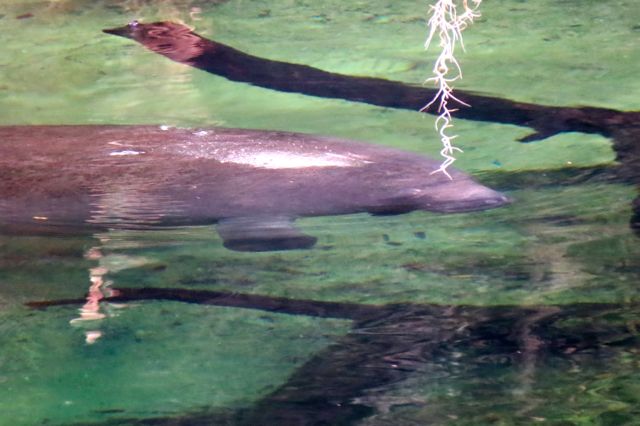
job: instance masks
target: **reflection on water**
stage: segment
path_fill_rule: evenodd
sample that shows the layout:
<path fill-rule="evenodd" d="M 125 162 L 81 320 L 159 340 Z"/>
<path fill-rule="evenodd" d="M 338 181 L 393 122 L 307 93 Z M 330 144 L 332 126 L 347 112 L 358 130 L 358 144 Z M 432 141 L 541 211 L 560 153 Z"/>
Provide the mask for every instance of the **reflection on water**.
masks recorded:
<path fill-rule="evenodd" d="M 346 424 L 376 413 L 387 414 L 393 405 L 416 405 L 418 397 L 387 397 L 388 392 L 418 373 L 427 380 L 455 380 L 460 376 L 477 375 L 484 366 L 491 366 L 498 371 L 503 367 L 513 370 L 514 375 L 507 391 L 520 405 L 513 419 L 534 421 L 545 420 L 542 401 L 537 401 L 537 382 L 544 373 L 538 370 L 556 358 L 562 364 L 569 361 L 576 372 L 596 357 L 608 357 L 617 352 L 636 353 L 638 340 L 636 325 L 639 319 L 636 305 L 579 304 L 563 306 L 482 308 L 478 307 L 398 304 L 394 305 L 364 305 L 281 298 L 256 295 L 198 290 L 148 288 L 120 288 L 112 300 L 121 302 L 165 300 L 199 304 L 255 309 L 294 315 L 307 315 L 315 317 L 351 319 L 353 323 L 351 331 L 302 365 L 286 382 L 264 397 L 251 410 L 239 410 L 233 424 L 271 424 L 296 425 Z M 174 417 L 147 419 L 155 424 L 189 424 L 218 421 L 215 413 L 199 412 Z M 73 300 L 30 302 L 36 308 L 77 303 Z M 462 390 L 453 388 L 449 396 L 457 397 Z M 144 421 L 127 419 L 134 423 Z"/>
<path fill-rule="evenodd" d="M 121 308 L 126 305 L 118 305 L 110 303 L 105 303 L 103 299 L 113 297 L 118 295 L 118 291 L 111 288 L 112 282 L 104 277 L 110 273 L 115 273 L 122 269 L 143 265 L 147 260 L 139 258 L 138 259 L 127 256 L 120 256 L 120 261 L 123 257 L 127 262 L 119 261 L 116 265 L 111 258 L 105 258 L 102 252 L 102 247 L 109 243 L 110 239 L 106 234 L 99 234 L 94 237 L 100 241 L 101 245 L 93 247 L 86 251 L 85 258 L 89 260 L 98 262 L 98 266 L 89 268 L 89 277 L 90 285 L 87 294 L 85 303 L 79 310 L 80 316 L 69 321 L 71 325 L 83 326 L 86 344 L 93 344 L 102 336 L 102 332 L 98 327 L 99 321 L 109 316 L 114 316 L 113 308 Z"/>

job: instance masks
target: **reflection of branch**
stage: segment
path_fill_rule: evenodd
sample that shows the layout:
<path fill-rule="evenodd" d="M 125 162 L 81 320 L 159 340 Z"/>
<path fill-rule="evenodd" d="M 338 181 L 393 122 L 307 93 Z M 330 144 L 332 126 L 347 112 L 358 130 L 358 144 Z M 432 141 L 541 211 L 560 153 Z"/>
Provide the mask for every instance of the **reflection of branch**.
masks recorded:
<path fill-rule="evenodd" d="M 114 290 L 116 295 L 112 297 L 105 297 L 103 301 L 114 302 L 123 302 L 153 300 L 160 300 L 199 304 L 256 309 L 277 313 L 296 315 L 303 315 L 326 318 L 360 319 L 383 310 L 381 306 L 347 303 L 314 301 L 310 300 L 301 300 L 237 293 L 230 293 L 211 291 L 170 288 L 119 288 Z M 26 303 L 29 307 L 39 309 L 56 306 L 83 304 L 85 299 L 63 299 L 51 301 L 39 301 Z"/>
<path fill-rule="evenodd" d="M 551 306 L 553 307 L 543 307 L 522 318 L 515 324 L 514 337 L 518 340 L 521 366 L 519 377 L 519 387 L 516 391 L 516 396 L 522 401 L 522 405 L 518 412 L 521 415 L 533 411 L 541 402 L 530 394 L 535 384 L 535 377 L 541 353 L 546 342 L 542 337 L 538 335 L 536 329 L 544 319 L 545 319 L 562 311 L 559 307 Z"/>
<path fill-rule="evenodd" d="M 397 304 L 377 305 L 343 302 L 331 302 L 260 295 L 180 288 L 148 288 L 112 288 L 113 296 L 105 296 L 103 302 L 114 302 L 150 301 L 154 300 L 261 310 L 276 313 L 327 318 L 349 319 L 357 321 L 359 328 L 377 326 L 396 317 L 396 322 L 404 322 L 403 317 L 409 311 L 415 316 L 433 315 L 458 320 L 465 325 L 472 319 L 476 324 L 487 323 L 497 319 L 528 319 L 525 326 L 530 329 L 534 323 L 542 321 L 546 324 L 552 323 L 564 316 L 590 316 L 609 310 L 636 306 L 636 304 L 623 304 L 589 303 L 568 305 L 530 306 L 460 306 L 429 304 Z M 46 309 L 50 307 L 72 305 L 84 305 L 86 298 L 74 298 L 26 302 L 25 306 L 35 309 Z"/>
<path fill-rule="evenodd" d="M 461 363 L 460 353 L 468 354 L 464 359 L 465 369 L 475 375 L 475 368 L 482 365 L 482 353 L 475 359 L 479 344 L 492 354 L 510 356 L 524 363 L 522 371 L 525 382 L 532 379 L 536 358 L 543 353 L 564 356 L 584 349 L 603 348 L 609 343 L 634 342 L 638 332 L 612 322 L 610 312 L 618 313 L 634 306 L 607 304 L 579 304 L 566 306 L 532 307 L 505 306 L 499 307 L 448 306 L 408 304 L 376 305 L 298 300 L 267 296 L 184 289 L 141 288 L 120 288 L 117 296 L 104 298 L 109 301 L 132 301 L 159 300 L 264 310 L 277 313 L 351 319 L 355 320 L 351 331 L 314 356 L 292 374 L 288 381 L 260 400 L 252 408 L 236 413 L 234 424 L 242 425 L 273 424 L 317 425 L 322 424 L 351 424 L 374 413 L 368 405 L 376 405 L 376 397 L 383 405 L 385 391 L 419 371 L 425 374 L 438 371 L 451 359 Z M 156 425 L 197 424 L 222 424 L 213 412 L 192 412 L 173 417 L 115 420 L 113 424 L 152 424 Z M 84 303 L 84 298 L 53 301 L 30 302 L 29 307 L 40 308 Z M 374 399 L 365 406 L 362 401 L 365 396 Z M 613 334 L 619 341 L 608 342 Z"/>

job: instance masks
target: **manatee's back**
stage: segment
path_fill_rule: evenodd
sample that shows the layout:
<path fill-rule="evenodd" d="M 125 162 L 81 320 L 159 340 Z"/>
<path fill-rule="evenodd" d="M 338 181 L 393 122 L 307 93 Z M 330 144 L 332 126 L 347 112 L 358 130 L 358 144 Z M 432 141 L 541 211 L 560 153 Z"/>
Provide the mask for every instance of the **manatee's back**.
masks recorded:
<path fill-rule="evenodd" d="M 219 217 L 261 215 L 300 216 L 329 215 L 365 211 L 367 206 L 379 202 L 379 198 L 387 189 L 393 191 L 391 180 L 401 175 L 410 175 L 414 172 L 406 167 L 419 163 L 423 174 L 427 165 L 421 157 L 395 150 L 347 140 L 295 133 L 229 129 L 199 130 L 166 148 L 177 157 L 192 164 L 178 180 L 180 188 L 187 188 L 186 195 L 191 197 L 188 203 L 191 217 L 212 215 Z"/>
<path fill-rule="evenodd" d="M 0 223 L 5 228 L 15 229 L 46 228 L 50 230 L 73 229 L 87 227 L 137 226 L 155 222 L 161 211 L 169 209 L 153 198 L 154 186 L 164 178 L 159 172 L 162 167 L 156 167 L 137 145 L 154 139 L 154 127 L 147 126 L 0 126 Z"/>
<path fill-rule="evenodd" d="M 16 227 L 145 227 L 159 225 L 205 224 L 233 217 L 285 216 L 290 217 L 352 213 L 361 211 L 394 212 L 415 208 L 415 194 L 430 186 L 439 185 L 448 180 L 444 175 L 429 173 L 439 166 L 437 162 L 417 155 L 378 146 L 332 138 L 292 133 L 217 128 L 198 130 L 148 126 L 0 126 L 0 224 Z M 466 175 L 453 170 L 455 179 L 469 179 Z"/>
<path fill-rule="evenodd" d="M 220 218 L 259 215 L 285 215 L 290 216 L 336 214 L 354 212 L 380 189 L 375 163 L 398 152 L 340 140 L 291 133 L 228 129 L 191 130 L 148 126 L 0 126 L 0 224 L 27 227 L 81 227 L 86 225 L 100 227 L 135 227 L 159 224 L 190 224 L 209 223 Z"/>
<path fill-rule="evenodd" d="M 89 195 L 84 189 L 89 176 L 86 172 L 90 167 L 87 163 L 86 170 L 78 168 L 71 174 L 68 165 L 74 165 L 84 156 L 81 152 L 86 146 L 80 135 L 68 128 L 53 126 L 0 126 L 0 224 L 4 227 L 10 225 L 16 227 L 36 227 L 50 223 L 63 224 L 82 223 L 88 214 L 89 202 Z"/>

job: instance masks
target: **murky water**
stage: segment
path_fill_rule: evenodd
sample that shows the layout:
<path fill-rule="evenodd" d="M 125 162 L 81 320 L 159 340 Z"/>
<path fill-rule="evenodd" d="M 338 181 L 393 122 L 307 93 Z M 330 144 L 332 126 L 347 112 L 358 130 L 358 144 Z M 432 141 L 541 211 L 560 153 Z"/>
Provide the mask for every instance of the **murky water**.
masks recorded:
<path fill-rule="evenodd" d="M 350 215 L 299 219 L 300 229 L 319 238 L 312 250 L 248 253 L 227 250 L 211 226 L 155 231 L 109 231 L 87 236 L 0 235 L 0 425 L 138 424 L 231 425 L 345 424 L 377 425 L 631 425 L 638 424 L 640 385 L 638 348 L 640 241 L 630 227 L 638 174 L 618 171 L 613 140 L 598 134 L 569 132 L 527 145 L 516 141 L 532 132 L 531 128 L 457 119 L 455 128 L 463 153 L 455 165 L 514 199 L 513 204 L 496 210 L 450 215 L 419 212 L 395 216 Z M 99 1 L 4 1 L 0 7 L 3 42 L 0 52 L 0 124 L 151 124 L 195 127 L 218 126 L 298 131 L 351 138 L 437 156 L 439 146 L 431 115 L 275 91 L 230 81 L 170 61 L 132 42 L 100 32 L 132 21 L 181 20 L 202 35 L 258 56 L 354 75 L 373 76 L 419 85 L 428 75 L 434 54 L 423 52 L 425 3 L 406 1 Z M 516 101 L 559 106 L 585 106 L 638 111 L 639 11 L 633 0 L 567 1 L 491 0 L 482 5 L 483 17 L 465 32 L 464 77 L 458 88 Z"/>

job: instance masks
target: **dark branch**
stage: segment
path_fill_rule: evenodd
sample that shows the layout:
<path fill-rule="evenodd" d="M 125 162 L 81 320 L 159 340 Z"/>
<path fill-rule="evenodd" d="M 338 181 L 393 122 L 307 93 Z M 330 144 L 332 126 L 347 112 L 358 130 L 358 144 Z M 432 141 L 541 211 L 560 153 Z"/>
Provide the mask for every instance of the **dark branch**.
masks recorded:
<path fill-rule="evenodd" d="M 107 33 L 133 39 L 153 51 L 176 61 L 228 79 L 284 92 L 299 93 L 318 97 L 342 99 L 385 107 L 420 111 L 436 94 L 437 90 L 378 78 L 352 76 L 328 72 L 309 66 L 265 59 L 245 53 L 226 45 L 202 37 L 180 24 L 169 22 L 159 22 L 148 24 L 134 22 L 123 27 L 103 30 Z M 536 131 L 522 140 L 527 142 L 544 139 L 562 132 L 598 133 L 608 137 L 618 128 L 640 123 L 640 112 L 624 112 L 611 109 L 587 107 L 562 107 L 539 105 L 519 102 L 457 90 L 456 97 L 472 107 L 459 106 L 456 116 L 463 119 L 526 126 Z M 423 111 L 432 114 L 438 114 L 434 106 Z"/>
<path fill-rule="evenodd" d="M 172 288 L 122 288 L 114 290 L 114 296 L 102 300 L 117 303 L 151 300 L 161 300 L 197 304 L 254 309 L 277 313 L 328 318 L 359 319 L 367 317 L 380 311 L 380 307 L 373 305 L 288 299 L 287 298 L 235 293 L 230 293 L 213 291 Z M 33 309 L 43 309 L 54 306 L 81 305 L 87 300 L 78 298 L 76 299 L 63 299 L 48 301 L 36 301 L 25 304 Z"/>

